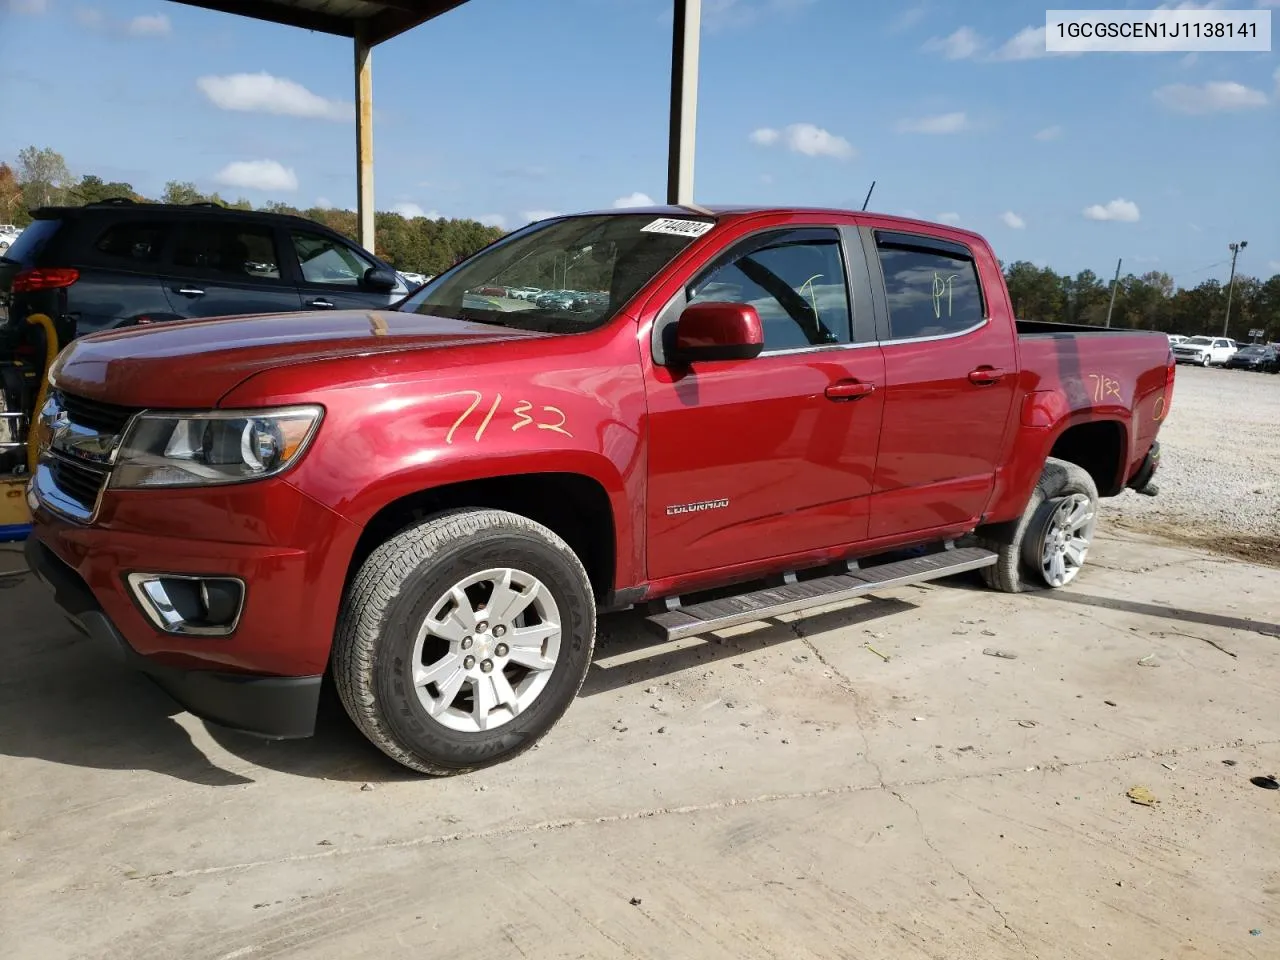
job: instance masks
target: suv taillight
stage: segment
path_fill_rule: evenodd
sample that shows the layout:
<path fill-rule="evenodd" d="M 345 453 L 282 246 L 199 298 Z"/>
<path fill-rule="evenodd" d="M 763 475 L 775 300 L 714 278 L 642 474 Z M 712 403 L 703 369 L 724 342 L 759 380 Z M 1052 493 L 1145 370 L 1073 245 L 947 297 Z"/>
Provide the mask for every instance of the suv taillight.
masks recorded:
<path fill-rule="evenodd" d="M 13 278 L 12 289 L 13 293 L 24 293 L 68 287 L 76 283 L 79 277 L 79 270 L 72 268 L 48 268 L 30 270 L 19 273 Z"/>

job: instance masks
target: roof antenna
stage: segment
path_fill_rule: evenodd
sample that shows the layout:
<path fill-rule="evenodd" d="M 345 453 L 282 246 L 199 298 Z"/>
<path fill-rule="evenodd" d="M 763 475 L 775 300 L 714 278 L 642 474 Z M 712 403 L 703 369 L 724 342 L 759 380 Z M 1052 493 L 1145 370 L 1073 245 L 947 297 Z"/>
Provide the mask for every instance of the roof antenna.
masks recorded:
<path fill-rule="evenodd" d="M 861 210 L 865 212 L 877 181 L 873 180 L 864 200 Z"/>

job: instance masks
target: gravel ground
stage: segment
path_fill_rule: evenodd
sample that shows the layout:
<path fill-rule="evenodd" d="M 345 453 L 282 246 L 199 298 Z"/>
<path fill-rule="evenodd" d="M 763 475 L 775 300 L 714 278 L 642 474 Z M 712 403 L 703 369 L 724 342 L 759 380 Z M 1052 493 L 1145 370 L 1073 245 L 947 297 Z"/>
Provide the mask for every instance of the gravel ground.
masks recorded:
<path fill-rule="evenodd" d="M 1280 564 L 1280 376 L 1185 366 L 1179 366 L 1171 411 L 1159 435 L 1162 446 L 1162 464 L 1155 478 L 1160 494 L 1152 499 L 1129 492 L 1103 503 L 1112 523 L 1252 559 Z"/>

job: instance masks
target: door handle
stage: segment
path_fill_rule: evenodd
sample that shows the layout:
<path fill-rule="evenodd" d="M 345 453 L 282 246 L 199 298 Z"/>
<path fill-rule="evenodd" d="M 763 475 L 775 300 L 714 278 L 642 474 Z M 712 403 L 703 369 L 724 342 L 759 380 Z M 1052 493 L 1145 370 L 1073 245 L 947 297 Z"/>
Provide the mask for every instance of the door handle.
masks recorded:
<path fill-rule="evenodd" d="M 203 289 L 191 287 L 180 287 L 177 292 L 181 295 L 195 297 L 205 295 L 205 290 Z"/>
<path fill-rule="evenodd" d="M 856 380 L 845 380 L 828 385 L 825 390 L 825 397 L 836 402 L 860 399 L 873 393 L 875 389 L 875 384 Z"/>
<path fill-rule="evenodd" d="M 325 309 L 334 307 L 333 302 L 324 298 L 316 298 L 310 301 L 306 304 L 312 308 Z"/>
<path fill-rule="evenodd" d="M 972 371 L 967 375 L 970 382 L 976 385 L 986 385 L 993 384 L 1003 379 L 1006 374 L 1005 369 L 986 366 L 988 367 L 981 367 Z"/>

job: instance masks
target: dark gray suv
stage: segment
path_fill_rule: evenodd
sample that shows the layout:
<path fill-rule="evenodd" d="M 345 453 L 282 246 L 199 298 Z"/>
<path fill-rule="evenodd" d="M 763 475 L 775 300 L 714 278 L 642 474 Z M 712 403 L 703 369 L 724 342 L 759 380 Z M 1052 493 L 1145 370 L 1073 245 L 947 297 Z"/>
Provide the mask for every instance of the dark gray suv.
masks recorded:
<path fill-rule="evenodd" d="M 345 308 L 377 308 L 392 305 L 410 292 L 393 268 L 339 234 L 313 221 L 286 215 L 230 210 L 209 203 L 186 206 L 110 201 L 79 207 L 50 207 L 34 211 L 34 220 L 0 259 L 0 356 L 25 340 L 25 319 L 32 313 L 45 313 L 56 321 L 61 345 L 78 336 L 110 328 L 184 318 Z"/>

